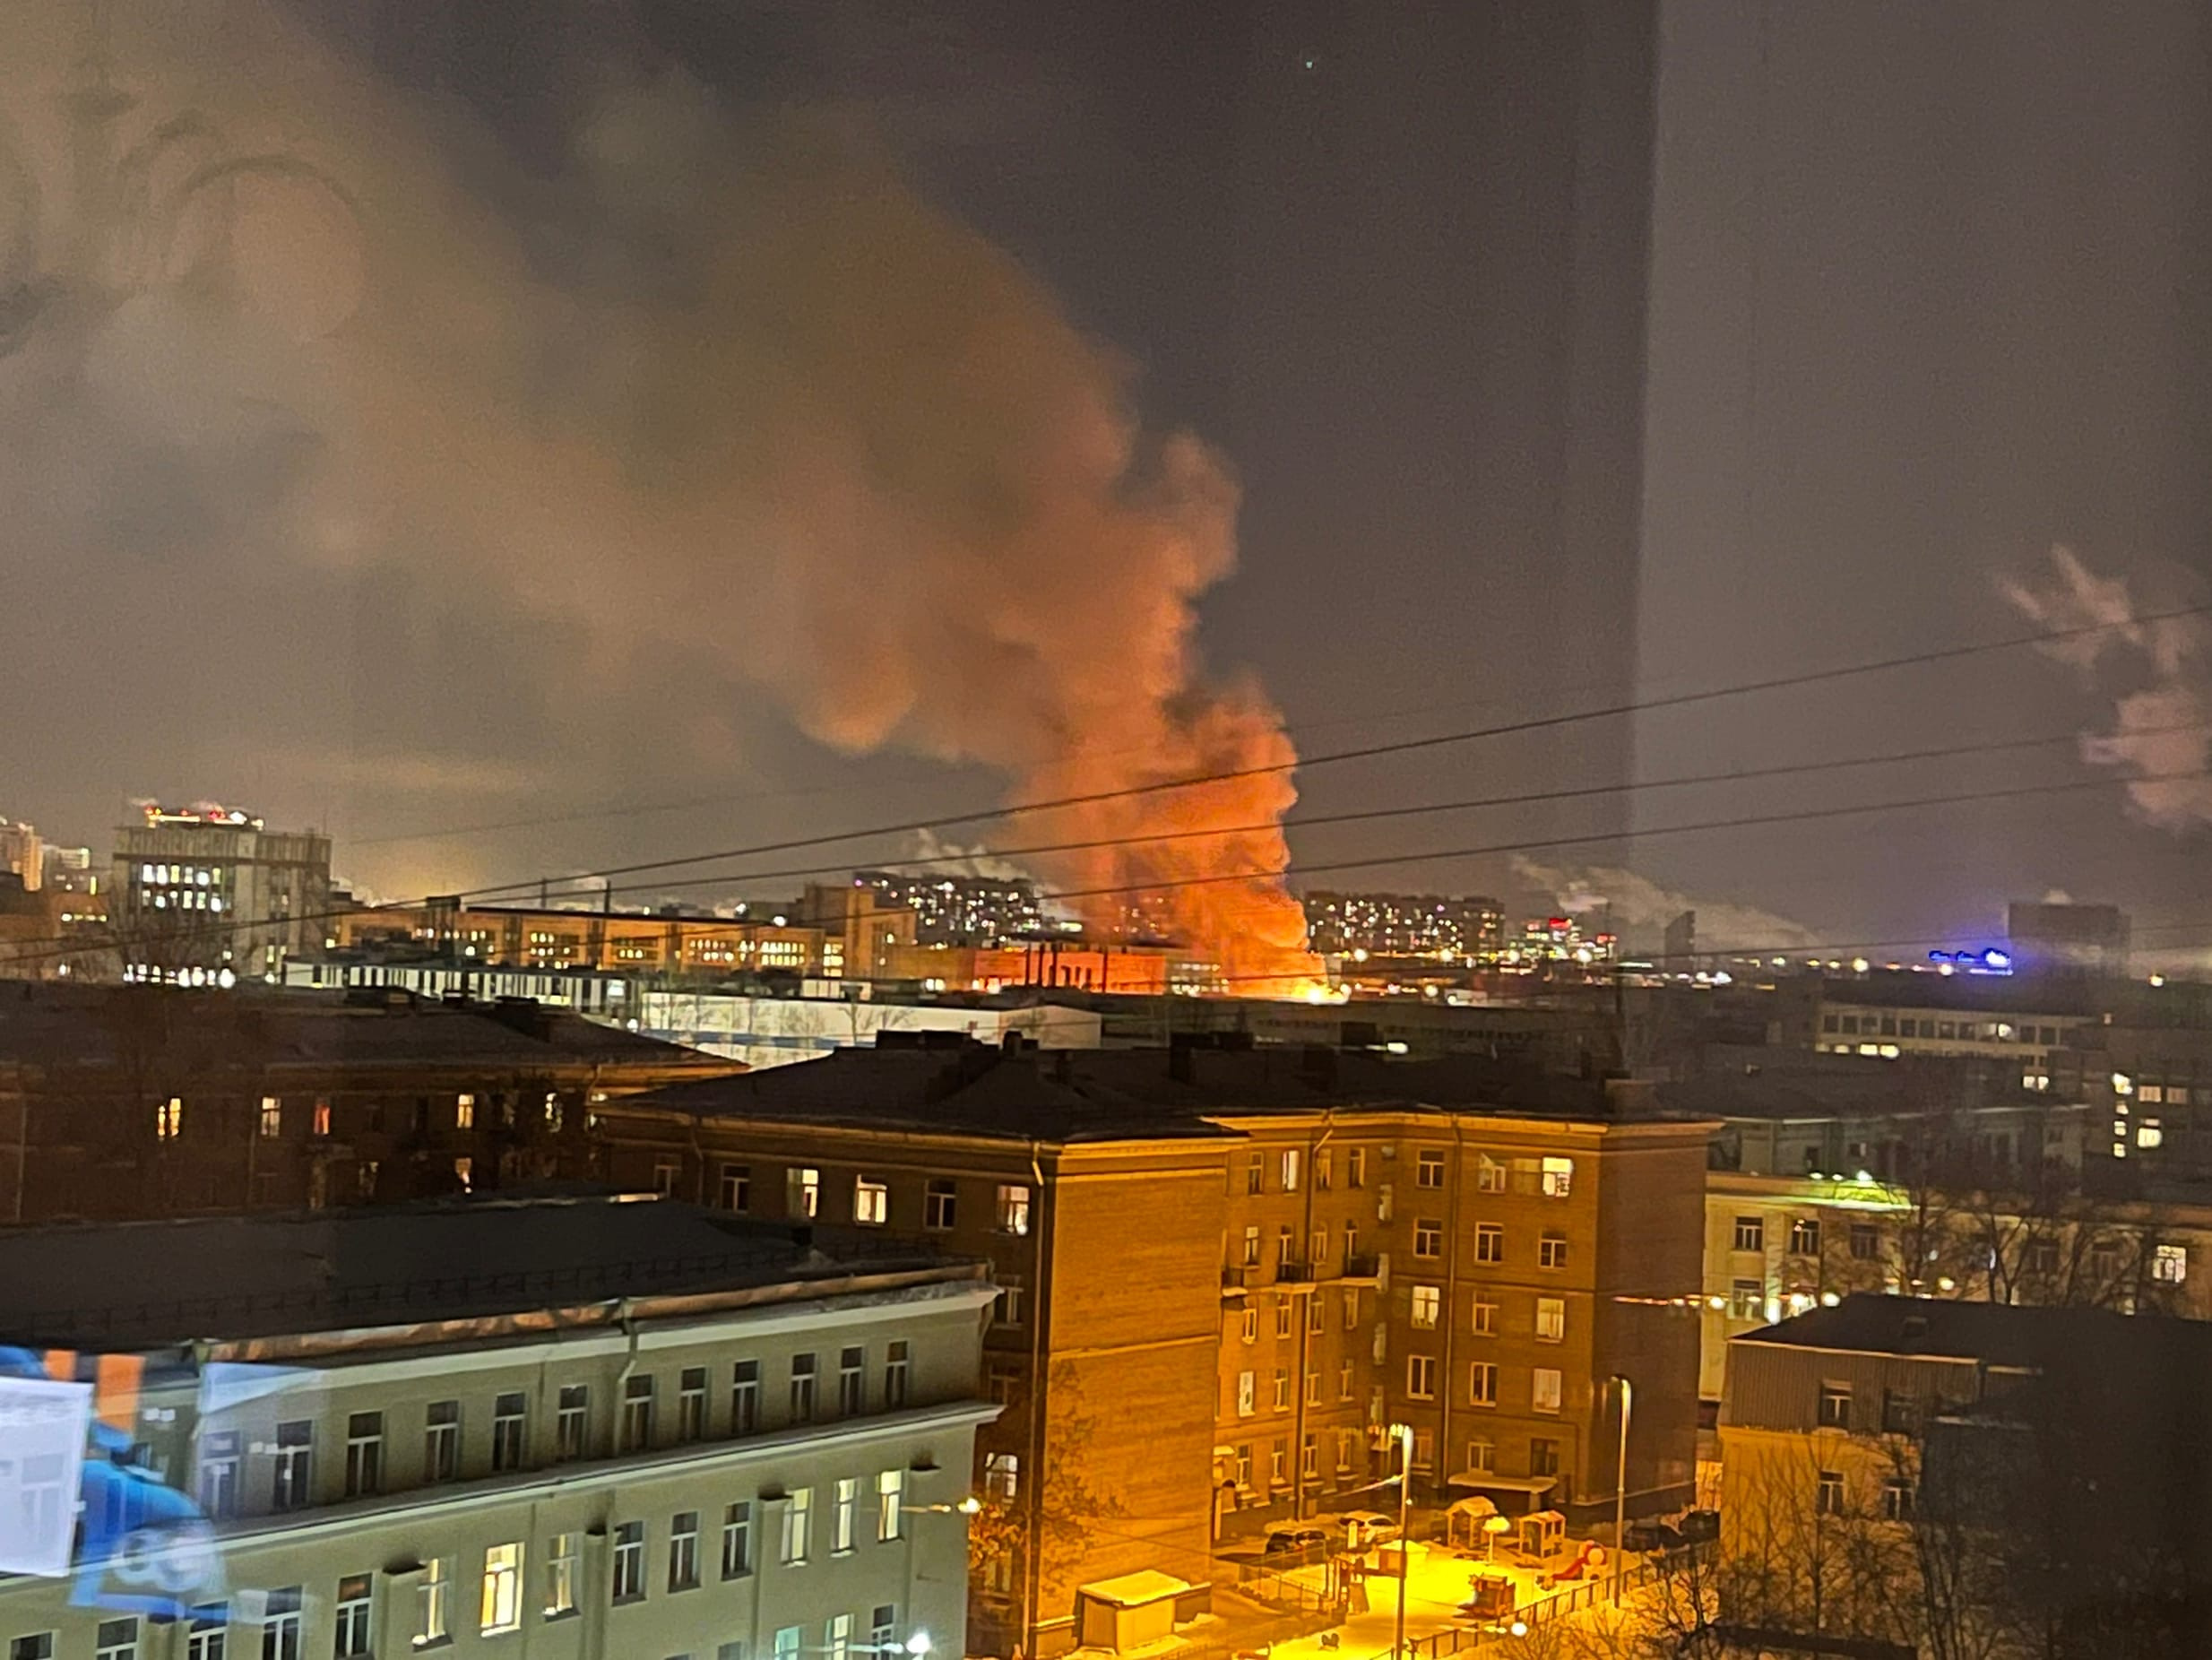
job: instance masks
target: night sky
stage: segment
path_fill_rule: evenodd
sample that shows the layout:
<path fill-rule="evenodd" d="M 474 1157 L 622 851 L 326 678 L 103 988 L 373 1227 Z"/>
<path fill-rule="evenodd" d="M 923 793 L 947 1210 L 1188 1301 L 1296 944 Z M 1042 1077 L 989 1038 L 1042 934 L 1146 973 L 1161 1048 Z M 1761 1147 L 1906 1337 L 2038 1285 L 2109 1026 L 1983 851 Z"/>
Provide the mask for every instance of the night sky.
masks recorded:
<path fill-rule="evenodd" d="M 564 294 L 644 310 L 687 290 L 690 202 L 601 235 L 630 204 L 575 189 L 574 134 L 610 85 L 678 86 L 731 147 L 795 112 L 887 159 L 917 195 L 967 221 L 1126 362 L 1146 429 L 1200 434 L 1242 484 L 1239 568 L 1201 600 L 1207 669 L 1257 673 L 1308 753 L 2032 631 L 1998 583 L 2047 580 L 2055 543 L 2151 608 L 2204 601 L 2212 513 L 2212 86 L 2201 77 L 2212 24 L 2189 0 L 2120 4 L 1490 3 L 1461 6 L 585 4 L 298 0 L 294 11 L 381 121 L 402 125 L 533 275 Z M 724 647 L 687 635 L 602 662 L 591 633 L 423 566 L 248 556 L 219 513 L 187 537 L 156 492 L 64 553 L 18 529 L 0 578 L 0 810 L 97 846 L 127 796 L 230 797 L 277 820 L 329 823 L 345 869 L 387 895 L 983 805 L 1006 789 L 1001 767 L 826 751 L 746 672 L 746 634 L 770 620 L 742 578 L 712 592 Z M 1836 943 L 1987 929 L 2006 900 L 2055 890 L 2129 904 L 2160 946 L 2212 942 L 2207 830 L 2143 826 L 2116 788 L 1989 807 L 1534 852 L 1539 863 L 1653 917 L 1689 898 L 1716 947 L 1787 918 Z M 2115 653 L 2093 686 L 2068 665 L 2020 651 L 1979 662 L 1661 716 L 1593 726 L 1302 775 L 1302 808 L 1314 812 L 2104 729 L 2147 666 Z M 1957 762 L 1644 795 L 1639 826 L 2094 774 L 2062 744 Z M 1619 800 L 1292 833 L 1304 861 L 1603 832 L 1630 810 Z M 1504 890 L 1534 907 L 1549 880 L 1494 858 L 1316 878 L 1328 885 Z M 460 839 L 422 839 L 427 829 L 554 819 Z M 714 803 L 614 818 L 575 816 L 706 797 Z"/>

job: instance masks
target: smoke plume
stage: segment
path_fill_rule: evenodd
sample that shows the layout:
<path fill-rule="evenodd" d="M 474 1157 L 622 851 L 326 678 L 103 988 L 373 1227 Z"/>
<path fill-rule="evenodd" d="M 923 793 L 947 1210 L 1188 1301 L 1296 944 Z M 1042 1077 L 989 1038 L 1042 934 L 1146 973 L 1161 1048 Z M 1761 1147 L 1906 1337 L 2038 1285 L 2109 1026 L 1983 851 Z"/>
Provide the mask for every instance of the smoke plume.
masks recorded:
<path fill-rule="evenodd" d="M 2099 631 L 2038 648 L 2078 671 L 2086 686 L 2114 697 L 2114 721 L 2111 731 L 2083 735 L 2082 758 L 2130 777 L 2126 791 L 2134 812 L 2153 826 L 2177 831 L 2212 823 L 2212 639 L 2200 617 L 2143 619 L 2125 578 L 2098 576 L 2068 548 L 2052 549 L 2050 572 L 2041 583 L 2006 579 L 2000 584 L 2003 597 L 2026 617 L 2052 632 L 2104 625 Z"/>
<path fill-rule="evenodd" d="M 18 0 L 0 79 L 0 539 L 48 572 L 132 570 L 140 605 L 212 582 L 246 591 L 306 573 L 395 574 L 435 601 L 419 645 L 447 673 L 458 620 L 504 610 L 523 618 L 583 700 L 681 661 L 757 685 L 812 737 L 848 753 L 894 748 L 999 769 L 1015 799 L 1086 794 L 1294 758 L 1275 708 L 1255 684 L 1208 679 L 1193 652 L 1195 601 L 1232 568 L 1238 489 L 1223 461 L 1190 435 L 1146 433 L 1134 411 L 1129 367 L 1084 335 L 1008 256 L 922 200 L 838 125 L 730 108 L 673 68 L 601 73 L 548 160 L 507 167 L 482 134 L 455 145 L 447 122 L 249 0 L 161 0 L 89 9 L 72 0 Z M 1306 974 L 1302 912 L 1274 874 L 1157 891 L 1175 931 L 1240 977 Z M 1039 873 L 1093 921 L 1121 915 L 1129 886 L 1285 867 L 1284 837 L 1273 830 L 1041 860 Z M 1277 820 L 1294 798 L 1285 774 L 1093 804 L 1024 822 L 1042 842 Z"/>
<path fill-rule="evenodd" d="M 1517 876 L 1551 898 L 1566 914 L 1581 915 L 1609 907 L 1616 928 L 1663 929 L 1685 911 L 1695 911 L 1701 951 L 1732 951 L 1797 950 L 1818 943 L 1810 930 L 1786 918 L 1752 907 L 1673 892 L 1632 871 L 1609 867 L 1553 868 L 1516 854 L 1511 862 Z"/>

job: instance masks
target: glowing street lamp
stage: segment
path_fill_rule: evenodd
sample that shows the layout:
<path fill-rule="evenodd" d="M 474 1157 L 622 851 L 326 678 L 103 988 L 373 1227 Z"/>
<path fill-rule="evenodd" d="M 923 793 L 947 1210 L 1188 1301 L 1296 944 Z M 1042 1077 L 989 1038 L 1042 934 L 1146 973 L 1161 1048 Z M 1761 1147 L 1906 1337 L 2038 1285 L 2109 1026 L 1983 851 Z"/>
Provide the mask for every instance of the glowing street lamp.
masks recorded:
<path fill-rule="evenodd" d="M 1400 1491 L 1398 1540 L 1399 1566 L 1393 1660 L 1398 1660 L 1404 1654 L 1407 1587 L 1410 1550 L 1410 1475 L 1415 1433 L 1410 1425 L 1400 1423 L 1390 1426 L 1389 1434 L 1397 1443 L 1402 1456 L 1398 1481 Z"/>

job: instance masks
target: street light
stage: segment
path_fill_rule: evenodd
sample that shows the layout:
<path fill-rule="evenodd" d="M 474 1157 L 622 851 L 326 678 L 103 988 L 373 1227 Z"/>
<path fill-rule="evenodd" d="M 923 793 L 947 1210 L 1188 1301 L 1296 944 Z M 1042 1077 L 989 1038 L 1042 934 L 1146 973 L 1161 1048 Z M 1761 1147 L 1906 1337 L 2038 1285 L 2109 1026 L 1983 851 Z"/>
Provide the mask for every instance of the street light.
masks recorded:
<path fill-rule="evenodd" d="M 1482 1519 L 1482 1527 L 1486 1535 L 1486 1563 L 1494 1564 L 1494 1550 L 1496 1538 L 1511 1530 L 1512 1522 L 1503 1515 L 1493 1512 Z"/>
<path fill-rule="evenodd" d="M 1622 1598 L 1625 1573 L 1625 1503 L 1627 1474 L 1626 1464 L 1632 1405 L 1632 1386 L 1625 1376 L 1615 1374 L 1607 1379 L 1609 1384 L 1618 1384 L 1620 1391 L 1619 1444 L 1617 1462 L 1616 1525 L 1614 1547 L 1613 1602 L 1617 1608 Z"/>
<path fill-rule="evenodd" d="M 903 1505 L 900 1507 L 903 1514 L 956 1514 L 972 1517 L 980 1513 L 982 1508 L 981 1500 L 972 1494 L 954 1504 Z"/>
<path fill-rule="evenodd" d="M 1398 1539 L 1399 1568 L 1393 1660 L 1400 1660 L 1405 1650 L 1405 1624 L 1410 1544 L 1410 1472 L 1415 1435 L 1411 1425 L 1401 1423 L 1390 1426 L 1389 1434 L 1398 1444 L 1401 1454 L 1401 1466 L 1398 1478 L 1400 1495 Z"/>

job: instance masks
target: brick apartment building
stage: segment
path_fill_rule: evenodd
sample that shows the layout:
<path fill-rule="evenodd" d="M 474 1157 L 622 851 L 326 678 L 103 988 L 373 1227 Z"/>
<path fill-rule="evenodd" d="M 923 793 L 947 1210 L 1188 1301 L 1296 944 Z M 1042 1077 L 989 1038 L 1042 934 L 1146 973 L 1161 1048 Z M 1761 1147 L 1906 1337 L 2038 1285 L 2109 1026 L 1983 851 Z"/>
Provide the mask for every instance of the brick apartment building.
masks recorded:
<path fill-rule="evenodd" d="M 734 1071 L 734 1063 L 522 1001 L 494 1006 L 421 1001 L 404 993 L 220 992 L 145 986 L 98 987 L 24 982 L 0 990 L 0 1222 L 108 1220 L 347 1205 L 593 1174 L 592 1115 L 606 1100 L 667 1083 Z"/>
<path fill-rule="evenodd" d="M 1695 1462 L 1700 1234 L 1707 1123 L 1617 1116 L 1598 1087 L 1554 1079 L 1524 1101 L 1499 1071 L 1466 1058 L 1409 1064 L 1363 1054 L 1181 1045 L 1170 1050 L 1038 1053 L 967 1047 L 889 1047 L 609 1102 L 601 1121 L 613 1180 L 743 1213 L 922 1235 L 991 1262 L 1001 1295 L 984 1349 L 988 1385 L 1008 1411 L 977 1439 L 979 1491 L 1015 1511 L 1019 1543 L 981 1571 L 976 1643 L 1004 1652 L 1050 1639 L 1078 1585 L 1146 1568 L 1203 1581 L 1220 1538 L 1319 1508 L 1375 1502 L 1362 1489 L 1392 1466 L 1378 1427 L 1403 1421 L 1415 1430 L 1416 1497 L 1429 1502 L 1482 1491 L 1510 1509 L 1550 1503 L 1589 1517 L 1611 1507 L 1619 1374 L 1636 1388 L 1627 1487 L 1638 1509 L 1687 1501 Z"/>

